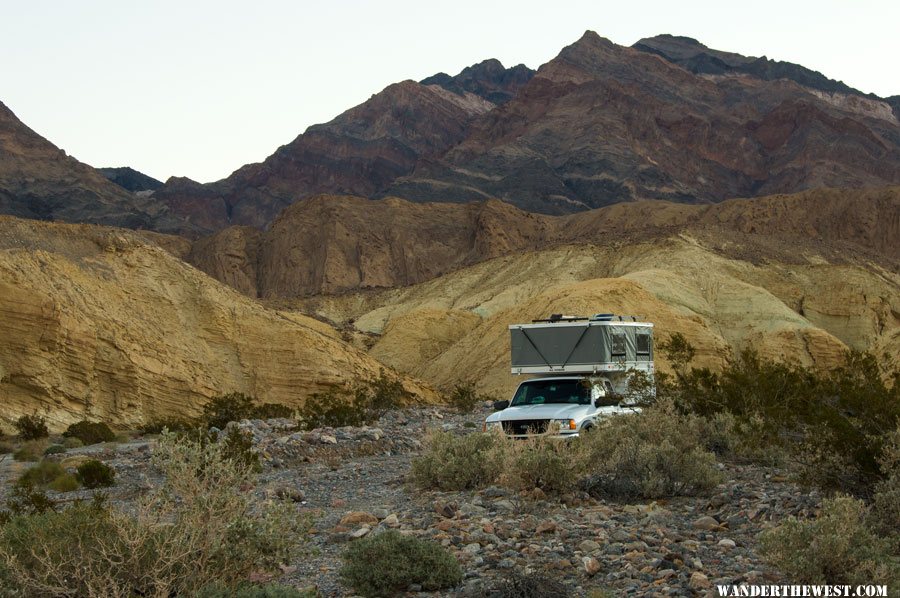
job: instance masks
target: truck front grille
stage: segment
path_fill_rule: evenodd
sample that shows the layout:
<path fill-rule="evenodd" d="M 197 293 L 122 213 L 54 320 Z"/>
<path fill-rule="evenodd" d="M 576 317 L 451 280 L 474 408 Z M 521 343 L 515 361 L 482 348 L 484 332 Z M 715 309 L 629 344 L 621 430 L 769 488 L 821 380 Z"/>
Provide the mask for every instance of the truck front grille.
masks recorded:
<path fill-rule="evenodd" d="M 550 420 L 545 419 L 539 420 L 521 420 L 503 421 L 502 424 L 504 432 L 509 435 L 540 434 L 546 432 L 549 426 Z"/>

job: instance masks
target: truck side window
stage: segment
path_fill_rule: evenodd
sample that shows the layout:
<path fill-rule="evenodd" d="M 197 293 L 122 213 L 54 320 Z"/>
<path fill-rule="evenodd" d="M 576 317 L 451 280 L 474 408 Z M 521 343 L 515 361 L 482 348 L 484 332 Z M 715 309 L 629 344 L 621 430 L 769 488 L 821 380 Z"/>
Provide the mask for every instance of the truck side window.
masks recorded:
<path fill-rule="evenodd" d="M 626 356 L 626 348 L 625 335 L 622 333 L 615 333 L 611 335 L 611 356 Z"/>

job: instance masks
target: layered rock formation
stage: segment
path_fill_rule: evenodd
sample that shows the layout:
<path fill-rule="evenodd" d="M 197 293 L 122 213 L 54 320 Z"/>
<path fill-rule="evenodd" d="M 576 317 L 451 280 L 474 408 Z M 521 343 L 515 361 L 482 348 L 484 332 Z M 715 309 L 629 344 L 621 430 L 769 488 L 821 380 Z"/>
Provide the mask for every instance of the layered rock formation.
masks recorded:
<path fill-rule="evenodd" d="M 345 386 L 377 376 L 382 366 L 372 358 L 341 341 L 335 331 L 323 323 L 300 315 L 269 310 L 221 285 L 134 232 L 84 225 L 51 224 L 0 216 L 0 419 L 5 427 L 18 416 L 35 412 L 46 416 L 54 430 L 84 418 L 95 418 L 126 429 L 158 417 L 196 414 L 207 398 L 234 390 L 254 395 L 265 401 L 299 405 L 311 393 Z M 429 391 L 407 380 L 407 389 L 428 398 Z"/>
<path fill-rule="evenodd" d="M 422 282 L 459 268 L 504 255 L 574 243 L 587 243 L 608 246 L 656 241 L 682 232 L 703 240 L 722 253 L 750 261 L 773 259 L 786 262 L 805 261 L 805 255 L 819 255 L 836 264 L 856 259 L 870 259 L 890 265 L 900 261 L 900 187 L 871 190 L 817 190 L 795 195 L 731 201 L 702 206 L 659 202 L 629 203 L 563 217 L 530 214 L 497 200 L 468 204 L 417 204 L 397 199 L 375 201 L 345 196 L 322 196 L 292 205 L 264 232 L 235 226 L 194 244 L 189 260 L 199 268 L 248 295 L 269 298 L 297 297 L 372 288 L 390 288 Z"/>
<path fill-rule="evenodd" d="M 95 223 L 134 228 L 143 228 L 172 232 L 186 230 L 184 223 L 170 213 L 167 207 L 151 198 L 139 197 L 110 181 L 96 170 L 71 157 L 22 123 L 6 106 L 0 103 L 0 213 L 35 219 Z"/>
<path fill-rule="evenodd" d="M 619 46 L 591 32 L 542 67 L 516 97 L 473 122 L 466 139 L 435 161 L 421 162 L 413 173 L 397 180 L 387 193 L 420 201 L 461 201 L 497 197 L 533 212 L 564 213 L 639 199 L 663 199 L 692 203 L 797 191 L 818 187 L 858 187 L 900 183 L 900 125 L 888 102 L 849 91 L 811 71 L 768 65 L 751 68 L 743 57 L 718 53 L 735 63 L 735 72 L 746 76 L 695 74 L 678 65 L 686 62 L 670 46 L 657 42 L 658 53 L 670 52 L 672 60 L 645 51 Z"/>

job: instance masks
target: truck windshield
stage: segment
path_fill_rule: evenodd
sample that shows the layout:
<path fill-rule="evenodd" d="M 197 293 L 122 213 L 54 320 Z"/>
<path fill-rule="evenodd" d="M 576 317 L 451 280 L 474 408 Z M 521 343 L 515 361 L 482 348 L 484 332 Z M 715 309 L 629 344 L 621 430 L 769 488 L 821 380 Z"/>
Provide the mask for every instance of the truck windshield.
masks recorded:
<path fill-rule="evenodd" d="M 520 385 L 512 401 L 511 406 L 520 406 L 546 404 L 577 404 L 586 405 L 590 404 L 590 388 L 580 380 L 540 380 L 524 382 Z"/>

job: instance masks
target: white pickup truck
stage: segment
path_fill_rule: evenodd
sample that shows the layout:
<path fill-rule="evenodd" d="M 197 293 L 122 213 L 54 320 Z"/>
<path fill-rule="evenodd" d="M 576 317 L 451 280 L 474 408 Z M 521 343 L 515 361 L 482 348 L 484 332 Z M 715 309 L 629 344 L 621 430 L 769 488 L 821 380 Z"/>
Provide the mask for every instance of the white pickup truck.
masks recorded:
<path fill-rule="evenodd" d="M 623 404 L 621 395 L 614 392 L 611 382 L 606 378 L 592 378 L 581 376 L 562 376 L 530 379 L 520 384 L 510 401 L 499 401 L 494 403 L 495 411 L 485 421 L 485 430 L 502 429 L 508 436 L 521 437 L 553 431 L 562 437 L 575 437 L 594 426 L 600 419 L 615 414 L 630 413 L 640 410 L 638 406 Z"/>
<path fill-rule="evenodd" d="M 557 314 L 546 319 L 510 326 L 512 373 L 538 375 L 519 384 L 511 400 L 494 402 L 495 412 L 485 419 L 484 430 L 501 430 L 510 436 L 519 437 L 550 432 L 565 437 L 575 437 L 594 426 L 605 416 L 637 412 L 636 397 L 626 396 L 630 378 L 637 373 L 647 376 L 650 386 L 643 391 L 654 395 L 653 374 L 652 323 L 638 322 L 636 317 L 601 314 L 589 317 L 564 316 Z"/>

